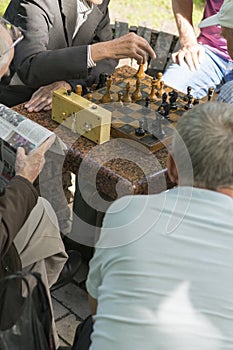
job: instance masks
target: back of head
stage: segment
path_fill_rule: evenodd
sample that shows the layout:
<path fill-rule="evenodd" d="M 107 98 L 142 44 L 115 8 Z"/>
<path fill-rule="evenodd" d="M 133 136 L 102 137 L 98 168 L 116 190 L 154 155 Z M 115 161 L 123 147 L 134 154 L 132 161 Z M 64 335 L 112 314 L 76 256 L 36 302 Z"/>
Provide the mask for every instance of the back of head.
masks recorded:
<path fill-rule="evenodd" d="M 10 47 L 12 44 L 12 40 L 10 35 L 6 29 L 0 23 L 0 78 L 7 72 L 9 65 L 13 57 L 14 52 L 13 48 L 7 52 L 6 52 Z"/>
<path fill-rule="evenodd" d="M 228 104 L 222 103 L 209 102 L 197 106 L 188 112 L 184 114 L 177 124 L 177 132 L 174 137 L 173 146 L 173 156 L 178 170 L 179 178 L 179 184 L 183 185 L 200 187 L 215 190 L 219 187 L 229 187 L 233 188 L 233 106 Z M 193 179 L 190 171 L 187 167 L 187 154 L 191 158 L 191 162 L 193 169 Z"/>

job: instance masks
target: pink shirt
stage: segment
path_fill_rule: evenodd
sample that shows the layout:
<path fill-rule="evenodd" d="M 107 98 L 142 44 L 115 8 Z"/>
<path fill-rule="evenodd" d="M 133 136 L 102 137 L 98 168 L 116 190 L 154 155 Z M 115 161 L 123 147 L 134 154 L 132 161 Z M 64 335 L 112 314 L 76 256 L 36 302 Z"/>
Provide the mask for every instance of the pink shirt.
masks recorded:
<path fill-rule="evenodd" d="M 227 47 L 226 40 L 222 37 L 220 36 L 221 30 L 221 26 L 210 26 L 212 27 L 203 28 L 202 27 L 201 32 L 198 38 L 198 42 L 209 46 L 211 50 L 215 52 L 221 57 L 228 60 L 231 60 L 229 55 L 227 51 Z M 219 10 L 223 2 L 223 0 L 207 0 L 206 3 L 204 12 L 203 19 L 218 13 Z"/>

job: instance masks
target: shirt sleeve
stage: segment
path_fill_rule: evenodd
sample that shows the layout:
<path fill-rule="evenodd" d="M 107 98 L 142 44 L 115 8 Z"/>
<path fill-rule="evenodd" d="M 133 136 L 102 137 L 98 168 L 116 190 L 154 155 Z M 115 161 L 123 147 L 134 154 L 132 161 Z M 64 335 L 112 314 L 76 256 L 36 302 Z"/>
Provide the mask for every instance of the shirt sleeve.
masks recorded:
<path fill-rule="evenodd" d="M 223 102 L 231 104 L 233 104 L 233 81 L 231 81 L 223 85 L 220 91 L 219 95 L 217 99 L 218 102 Z"/>
<path fill-rule="evenodd" d="M 102 282 L 101 270 L 103 255 L 104 254 L 103 249 L 96 249 L 93 257 L 90 262 L 89 267 L 89 271 L 86 283 L 86 287 L 88 292 L 94 299 L 98 299 L 98 289 Z"/>
<path fill-rule="evenodd" d="M 91 56 L 90 44 L 89 46 L 88 44 L 87 55 L 87 68 L 91 68 L 96 66 L 96 65 Z"/>

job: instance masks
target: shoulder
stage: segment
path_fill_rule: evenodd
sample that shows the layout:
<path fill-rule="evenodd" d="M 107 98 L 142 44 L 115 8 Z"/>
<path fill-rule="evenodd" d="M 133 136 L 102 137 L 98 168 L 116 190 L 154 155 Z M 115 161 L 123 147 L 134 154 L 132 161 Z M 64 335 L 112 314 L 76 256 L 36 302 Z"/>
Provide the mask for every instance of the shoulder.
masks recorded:
<path fill-rule="evenodd" d="M 230 82 L 225 83 L 221 88 L 219 95 L 217 99 L 217 101 L 221 102 L 225 102 L 228 103 L 233 104 L 233 81 L 228 81 Z"/>

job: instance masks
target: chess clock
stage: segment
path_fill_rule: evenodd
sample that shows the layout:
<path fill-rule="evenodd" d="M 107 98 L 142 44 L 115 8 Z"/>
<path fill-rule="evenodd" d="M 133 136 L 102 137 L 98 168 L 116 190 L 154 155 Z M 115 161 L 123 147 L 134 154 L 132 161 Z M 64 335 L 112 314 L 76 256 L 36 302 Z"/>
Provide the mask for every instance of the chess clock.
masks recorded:
<path fill-rule="evenodd" d="M 52 119 L 57 122 L 67 127 L 73 131 L 93 141 L 98 144 L 102 144 L 110 139 L 111 117 L 112 113 L 98 105 L 91 102 L 77 94 L 63 88 L 54 91 L 52 99 Z"/>

